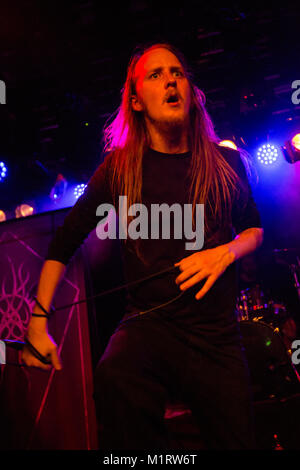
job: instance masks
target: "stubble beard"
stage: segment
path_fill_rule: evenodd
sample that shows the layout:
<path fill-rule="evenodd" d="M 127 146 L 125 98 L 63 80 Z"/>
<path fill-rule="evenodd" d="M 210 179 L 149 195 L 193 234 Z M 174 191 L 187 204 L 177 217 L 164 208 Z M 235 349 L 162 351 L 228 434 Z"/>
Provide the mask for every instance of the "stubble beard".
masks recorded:
<path fill-rule="evenodd" d="M 183 116 L 173 116 L 167 117 L 160 119 L 154 119 L 149 116 L 147 116 L 148 119 L 154 128 L 155 127 L 161 134 L 165 134 L 168 138 L 173 140 L 177 140 L 180 136 L 188 127 L 188 123 L 189 121 L 187 117 Z"/>

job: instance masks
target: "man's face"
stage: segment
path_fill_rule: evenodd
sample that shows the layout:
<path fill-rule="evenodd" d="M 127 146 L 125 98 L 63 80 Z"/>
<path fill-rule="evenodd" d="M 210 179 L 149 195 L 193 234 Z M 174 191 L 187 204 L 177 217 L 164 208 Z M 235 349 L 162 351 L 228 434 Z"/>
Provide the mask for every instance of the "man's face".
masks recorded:
<path fill-rule="evenodd" d="M 145 53 L 139 60 L 135 68 L 136 92 L 132 99 L 132 106 L 135 111 L 139 111 L 144 113 L 145 119 L 155 124 L 162 125 L 167 128 L 171 128 L 174 126 L 187 126 L 189 118 L 189 114 L 191 99 L 191 93 L 190 86 L 181 64 L 175 55 L 165 48 L 157 48 Z"/>

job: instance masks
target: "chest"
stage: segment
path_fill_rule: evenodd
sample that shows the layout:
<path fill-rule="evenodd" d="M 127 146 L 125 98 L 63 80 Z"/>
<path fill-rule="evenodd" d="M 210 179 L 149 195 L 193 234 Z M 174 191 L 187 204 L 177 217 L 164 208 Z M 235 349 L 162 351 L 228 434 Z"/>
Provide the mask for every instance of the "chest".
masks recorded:
<path fill-rule="evenodd" d="M 188 173 L 188 163 L 186 160 L 176 161 L 168 159 L 160 161 L 147 162 L 143 165 L 142 180 L 142 197 L 145 204 L 154 203 L 166 203 L 170 204 L 177 203 L 181 204 L 188 203 L 188 195 L 190 184 L 190 179 Z"/>

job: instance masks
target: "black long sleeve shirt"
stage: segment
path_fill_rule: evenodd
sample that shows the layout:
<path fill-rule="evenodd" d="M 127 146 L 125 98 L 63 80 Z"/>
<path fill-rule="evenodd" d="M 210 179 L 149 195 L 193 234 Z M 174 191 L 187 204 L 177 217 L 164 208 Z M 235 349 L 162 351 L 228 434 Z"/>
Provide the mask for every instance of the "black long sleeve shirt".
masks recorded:
<path fill-rule="evenodd" d="M 236 325 L 235 308 L 237 289 L 236 267 L 234 263 L 224 272 L 202 299 L 196 301 L 195 296 L 205 281 L 188 289 L 176 300 L 155 310 L 155 314 L 161 318 L 170 320 L 172 324 L 201 335 L 210 335 L 213 341 L 222 341 L 232 338 L 237 332 Z M 111 153 L 97 169 L 91 178 L 84 193 L 67 215 L 62 226 L 58 228 L 49 248 L 46 258 L 59 261 L 67 265 L 71 257 L 87 236 L 96 226 L 100 220 L 96 213 L 97 207 L 103 203 L 113 204 L 113 196 L 110 189 Z M 143 157 L 142 170 L 142 202 L 150 211 L 151 203 L 166 203 L 170 206 L 175 203 L 188 204 L 188 193 L 187 174 L 191 157 L 191 152 L 179 154 L 166 154 L 149 149 Z M 121 249 L 124 273 L 126 282 L 137 280 L 160 271 L 189 256 L 195 252 L 186 249 L 186 239 L 174 239 L 171 232 L 171 239 L 153 239 L 149 238 L 139 242 L 144 259 L 140 259 L 132 248 L 132 243 L 121 241 Z M 181 291 L 175 280 L 180 273 L 179 269 L 175 269 L 128 288 L 127 303 L 124 319 L 134 314 L 166 303 L 179 295 Z M 234 201 L 230 224 L 218 234 L 218 242 L 214 246 L 228 243 L 237 234 L 248 228 L 261 227 L 260 216 L 253 198 L 244 165 L 238 151 L 222 147 L 218 147 L 222 154 L 248 188 L 246 201 L 242 204 L 238 199 Z M 207 244 L 204 237 L 204 245 L 202 249 L 213 248 Z M 150 312 L 144 315 L 154 315 Z"/>

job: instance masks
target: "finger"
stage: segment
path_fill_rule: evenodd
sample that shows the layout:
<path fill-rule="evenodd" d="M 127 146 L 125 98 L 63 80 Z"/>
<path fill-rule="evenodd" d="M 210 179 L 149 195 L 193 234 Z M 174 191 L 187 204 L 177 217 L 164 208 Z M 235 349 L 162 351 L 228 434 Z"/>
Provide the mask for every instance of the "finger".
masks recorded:
<path fill-rule="evenodd" d="M 188 265 L 189 264 L 194 263 L 195 259 L 195 255 L 198 253 L 195 253 L 191 255 L 182 259 L 178 262 L 173 265 L 175 266 L 179 266 L 179 267 Z"/>
<path fill-rule="evenodd" d="M 217 277 L 215 276 L 210 276 L 207 280 L 202 288 L 195 296 L 196 299 L 199 300 L 208 292 L 217 279 Z"/>
<path fill-rule="evenodd" d="M 21 354 L 21 360 L 23 364 L 27 366 L 31 366 L 34 358 L 26 348 L 24 348 Z"/>
<path fill-rule="evenodd" d="M 35 367 L 40 369 L 47 370 L 47 371 L 51 369 L 51 364 L 48 365 L 44 364 L 38 360 L 36 359 L 32 365 Z"/>
<path fill-rule="evenodd" d="M 199 272 L 194 276 L 187 281 L 180 285 L 180 289 L 183 290 L 185 290 L 189 288 L 199 282 L 206 278 L 208 275 L 208 274 L 202 271 L 200 272 Z"/>
<path fill-rule="evenodd" d="M 48 365 L 44 364 L 38 360 L 33 357 L 32 359 L 27 359 L 25 362 L 26 365 L 30 367 L 33 367 L 45 370 L 49 370 L 51 367 L 51 365 Z"/>
<path fill-rule="evenodd" d="M 57 352 L 57 351 L 56 347 L 51 353 L 51 361 L 53 366 L 56 370 L 60 370 L 62 369 L 62 365 Z"/>
<path fill-rule="evenodd" d="M 189 269 L 184 270 L 175 280 L 176 284 L 179 284 L 187 279 L 194 274 L 200 271 L 199 270 L 195 265 L 194 267 L 193 267 Z"/>
<path fill-rule="evenodd" d="M 196 265 L 195 260 L 187 260 L 189 261 L 184 261 L 180 262 L 179 266 L 178 267 L 180 270 L 182 272 L 193 267 L 198 265 L 198 262 Z"/>
<path fill-rule="evenodd" d="M 21 357 L 24 363 L 28 366 L 36 367 L 44 370 L 48 370 L 51 368 L 51 364 L 45 364 L 35 357 L 25 346 L 23 353 Z"/>

